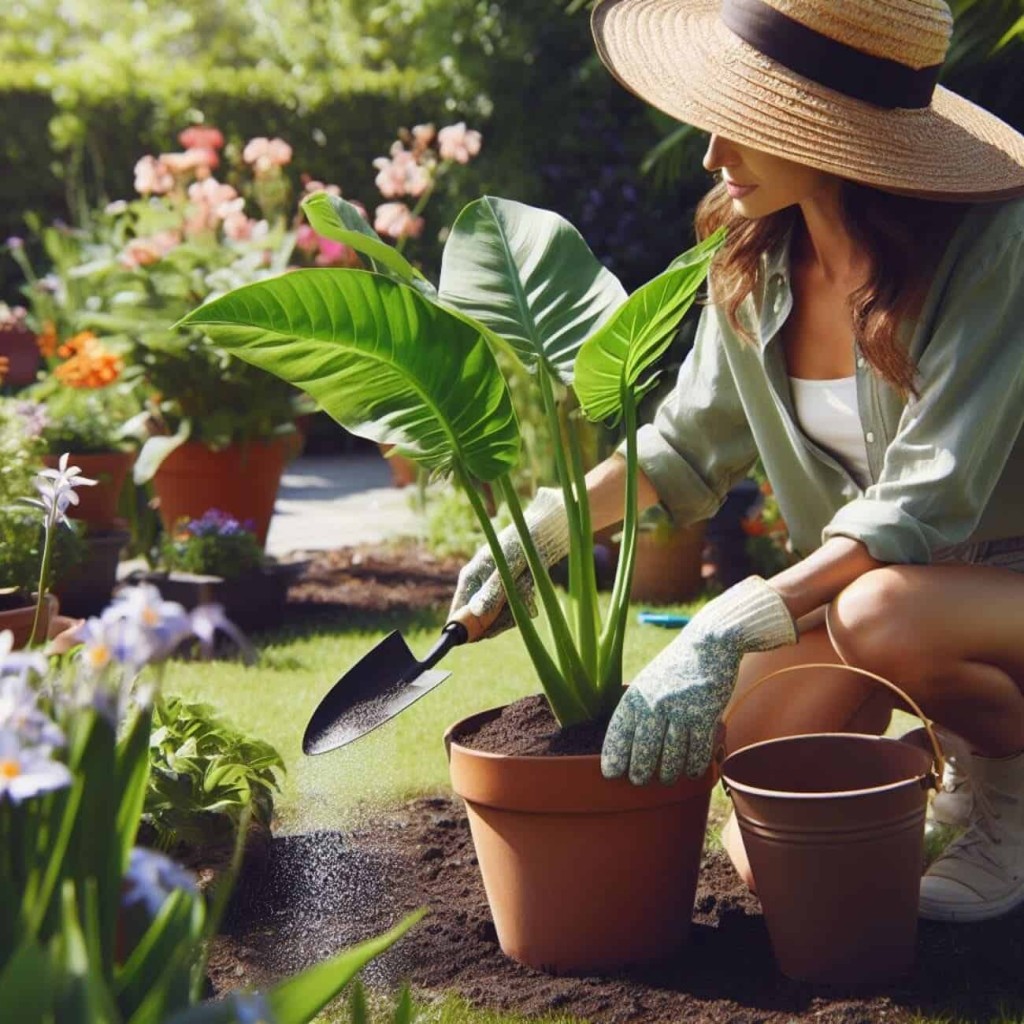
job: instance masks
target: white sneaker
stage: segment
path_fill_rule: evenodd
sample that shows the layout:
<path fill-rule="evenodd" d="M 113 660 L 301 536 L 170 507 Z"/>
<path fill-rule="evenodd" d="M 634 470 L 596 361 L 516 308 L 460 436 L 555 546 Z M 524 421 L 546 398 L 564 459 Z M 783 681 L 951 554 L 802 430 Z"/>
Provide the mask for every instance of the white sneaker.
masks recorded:
<path fill-rule="evenodd" d="M 956 828 L 966 828 L 969 823 L 974 801 L 969 775 L 970 757 L 970 747 L 962 738 L 937 726 L 933 727 L 945 757 L 943 775 L 938 789 L 931 799 L 927 811 L 929 821 Z M 901 736 L 901 740 L 931 751 L 931 744 L 926 728 L 919 727 Z"/>
<path fill-rule="evenodd" d="M 974 805 L 974 797 L 970 777 L 971 752 L 966 742 L 958 736 L 945 730 L 937 729 L 938 738 L 946 757 L 941 783 L 930 804 L 929 817 L 940 824 L 958 828 L 965 828 L 969 825 Z"/>
<path fill-rule="evenodd" d="M 974 754 L 971 759 L 973 806 L 967 831 L 951 843 L 927 870 L 921 882 L 919 912 L 922 918 L 943 921 L 978 921 L 1000 916 L 1024 902 L 1024 753 L 1005 758 L 987 758 Z"/>

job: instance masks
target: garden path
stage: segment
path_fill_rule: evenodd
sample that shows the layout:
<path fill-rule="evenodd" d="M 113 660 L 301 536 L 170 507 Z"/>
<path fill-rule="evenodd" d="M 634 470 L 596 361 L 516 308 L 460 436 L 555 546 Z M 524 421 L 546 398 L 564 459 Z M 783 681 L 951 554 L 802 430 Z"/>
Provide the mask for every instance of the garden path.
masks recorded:
<path fill-rule="evenodd" d="M 375 452 L 351 453 L 303 455 L 286 466 L 270 526 L 267 543 L 267 553 L 279 557 L 295 552 L 330 549 L 361 544 L 372 544 L 400 536 L 421 534 L 421 516 L 412 508 L 410 491 L 392 486 L 389 465 Z"/>

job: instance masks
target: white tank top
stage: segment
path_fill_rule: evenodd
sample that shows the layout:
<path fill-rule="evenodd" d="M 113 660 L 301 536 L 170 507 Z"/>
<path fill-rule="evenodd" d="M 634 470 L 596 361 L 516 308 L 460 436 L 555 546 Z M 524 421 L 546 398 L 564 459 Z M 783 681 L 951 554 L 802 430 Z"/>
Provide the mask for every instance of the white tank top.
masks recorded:
<path fill-rule="evenodd" d="M 809 380 L 789 377 L 797 421 L 803 431 L 813 442 L 833 455 L 850 473 L 861 488 L 866 488 L 871 482 L 867 450 L 857 399 L 856 376 L 835 379 Z"/>

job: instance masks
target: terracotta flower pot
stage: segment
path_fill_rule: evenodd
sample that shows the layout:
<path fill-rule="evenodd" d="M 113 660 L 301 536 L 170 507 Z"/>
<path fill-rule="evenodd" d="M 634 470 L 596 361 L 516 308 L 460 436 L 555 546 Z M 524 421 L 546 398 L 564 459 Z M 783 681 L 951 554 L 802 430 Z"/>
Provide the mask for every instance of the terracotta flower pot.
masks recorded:
<path fill-rule="evenodd" d="M 599 756 L 506 756 L 469 749 L 458 740 L 502 712 L 498 708 L 457 722 L 445 733 L 453 788 L 465 801 L 477 856 L 501 948 L 509 957 L 551 973 L 595 973 L 663 959 L 678 951 L 688 936 L 715 770 L 698 780 L 682 779 L 674 785 L 634 786 L 624 779 L 605 780 L 600 773 Z"/>
<path fill-rule="evenodd" d="M 21 649 L 29 645 L 36 609 L 35 596 L 18 599 L 16 595 L 5 594 L 0 602 L 0 631 L 9 630 L 14 634 L 14 649 Z M 50 622 L 58 618 L 59 600 L 52 594 L 48 594 L 43 607 L 37 634 L 37 641 L 50 636 Z"/>
<path fill-rule="evenodd" d="M 261 545 L 265 544 L 285 462 L 293 450 L 294 438 L 284 435 L 264 441 L 258 440 L 214 450 L 199 442 L 188 442 L 173 451 L 160 466 L 153 478 L 154 489 L 159 503 L 159 513 L 165 529 L 170 531 L 181 518 L 200 518 L 207 510 L 215 508 L 227 513 L 242 522 L 250 521 Z"/>
<path fill-rule="evenodd" d="M 110 452 L 71 454 L 68 463 L 80 468 L 84 476 L 99 481 L 95 487 L 81 487 L 77 492 L 79 503 L 68 508 L 68 517 L 86 522 L 91 530 L 101 531 L 110 529 L 118 523 L 118 507 L 122 488 L 136 458 L 134 451 L 111 451 Z M 51 468 L 58 468 L 59 455 L 43 455 L 43 462 Z"/>
<path fill-rule="evenodd" d="M 388 454 L 395 446 L 391 444 L 378 444 L 380 452 L 386 457 L 391 473 L 393 485 L 399 489 L 414 484 L 417 479 L 418 468 L 415 462 L 408 458 L 400 455 L 394 455 L 388 456 Z"/>
<path fill-rule="evenodd" d="M 637 547 L 630 593 L 632 600 L 650 604 L 671 604 L 689 600 L 698 594 L 702 585 L 702 556 L 706 524 L 702 521 L 686 527 L 665 529 L 641 530 L 637 537 Z"/>

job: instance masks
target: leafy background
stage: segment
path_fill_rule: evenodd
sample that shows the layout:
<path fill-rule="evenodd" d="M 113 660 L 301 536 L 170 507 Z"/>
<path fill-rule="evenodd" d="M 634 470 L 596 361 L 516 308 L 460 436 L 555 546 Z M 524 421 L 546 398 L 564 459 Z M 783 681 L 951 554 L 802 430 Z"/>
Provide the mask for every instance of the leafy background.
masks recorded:
<path fill-rule="evenodd" d="M 90 205 L 132 195 L 132 167 L 140 154 L 174 148 L 174 135 L 184 124 L 205 119 L 239 140 L 260 134 L 284 136 L 296 149 L 295 170 L 340 183 L 349 198 L 374 200 L 372 158 L 386 151 L 396 127 L 429 119 L 442 124 L 462 119 L 484 132 L 484 154 L 432 204 L 431 231 L 450 222 L 465 201 L 485 192 L 553 208 L 577 225 L 598 256 L 631 288 L 656 273 L 690 241 L 689 214 L 709 181 L 698 165 L 703 139 L 640 104 L 610 79 L 592 51 L 585 2 L 571 0 L 123 0 L 12 0 L 0 9 L 0 220 L 0 237 L 25 234 L 25 213 L 75 222 Z M 1024 0 L 951 0 L 958 26 L 943 80 L 1018 127 L 1024 126 L 1024 77 L 1019 72 L 1024 43 Z M 14 266 L 0 259 L 0 297 L 16 299 L 18 280 Z M 428 268 L 437 248 L 432 237 L 416 255 Z"/>

